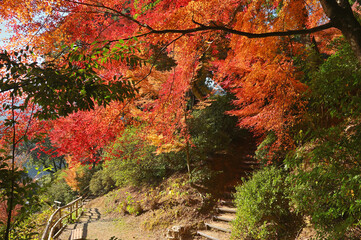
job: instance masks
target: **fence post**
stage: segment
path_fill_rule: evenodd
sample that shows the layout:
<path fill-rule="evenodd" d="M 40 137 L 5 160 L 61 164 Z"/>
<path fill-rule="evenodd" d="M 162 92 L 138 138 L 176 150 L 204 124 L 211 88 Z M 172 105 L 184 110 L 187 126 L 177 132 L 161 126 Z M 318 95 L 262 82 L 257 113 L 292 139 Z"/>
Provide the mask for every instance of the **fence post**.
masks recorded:
<path fill-rule="evenodd" d="M 59 212 L 59 220 L 62 216 L 62 210 L 60 207 Z M 62 228 L 62 221 L 60 221 L 60 228 Z"/>
<path fill-rule="evenodd" d="M 78 204 L 79 200 L 77 201 L 76 202 L 76 220 L 78 217 Z"/>
<path fill-rule="evenodd" d="M 57 234 L 59 232 L 57 231 L 62 230 L 62 229 L 64 225 L 62 221 L 62 209 L 66 209 L 65 213 L 64 218 L 68 217 L 72 219 L 73 219 L 72 214 L 73 209 L 76 213 L 76 217 L 80 216 L 79 209 L 79 207 L 82 207 L 84 203 L 83 204 L 83 199 L 84 198 L 80 197 L 69 204 L 68 204 L 62 207 L 59 206 L 57 210 L 51 215 L 48 221 L 44 231 L 42 235 L 41 240 L 52 239 L 54 234 L 53 234 L 55 230 Z M 70 208 L 70 213 L 68 213 L 68 212 Z M 75 210 L 74 207 L 75 207 L 77 208 Z M 57 216 L 59 217 L 57 220 Z"/>
<path fill-rule="evenodd" d="M 69 221 L 73 220 L 72 219 L 72 216 L 73 204 L 70 205 L 70 210 Z"/>

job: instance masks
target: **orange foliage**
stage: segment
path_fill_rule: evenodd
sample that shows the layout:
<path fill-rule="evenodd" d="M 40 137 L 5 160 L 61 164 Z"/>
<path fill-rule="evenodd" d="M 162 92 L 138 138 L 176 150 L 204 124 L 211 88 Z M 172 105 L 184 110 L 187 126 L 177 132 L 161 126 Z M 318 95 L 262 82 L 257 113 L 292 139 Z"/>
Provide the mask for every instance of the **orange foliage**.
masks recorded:
<path fill-rule="evenodd" d="M 255 0 L 251 1 L 227 0 L 166 0 L 160 1 L 142 0 L 136 1 L 114 0 L 67 0 L 37 1 L 27 0 L 14 2 L 6 0 L 5 3 L 11 11 L 1 8 L 0 13 L 3 18 L 20 20 L 8 23 L 17 30 L 16 40 L 25 41 L 31 38 L 32 43 L 42 53 L 58 53 L 60 43 L 76 42 L 82 47 L 90 51 L 92 41 L 108 41 L 113 48 L 118 40 L 138 36 L 138 40 L 130 40 L 125 48 L 136 45 L 139 50 L 134 53 L 141 59 L 153 59 L 140 66 L 131 66 L 123 61 L 110 61 L 102 64 L 103 68 L 98 73 L 105 78 L 115 75 L 121 75 L 136 82 L 139 92 L 136 98 L 124 104 L 114 104 L 106 108 L 99 108 L 93 111 L 76 113 L 55 121 L 49 137 L 63 154 L 70 153 L 75 161 L 97 161 L 98 152 L 122 130 L 125 122 L 145 122 L 149 125 L 147 129 L 151 139 L 161 149 L 165 143 L 165 149 L 177 149 L 184 144 L 188 137 L 185 122 L 187 96 L 201 66 L 220 84 L 228 91 L 234 93 L 237 98 L 234 102 L 236 109 L 229 112 L 239 118 L 239 125 L 250 129 L 260 135 L 272 131 L 276 133 L 280 144 L 285 142 L 289 144 L 288 129 L 298 122 L 304 111 L 305 103 L 301 97 L 306 88 L 297 77 L 301 75 L 294 66 L 293 57 L 303 52 L 311 43 L 310 39 L 313 35 L 320 44 L 320 52 L 325 52 L 327 43 L 340 32 L 333 30 L 320 32 L 298 38 L 290 37 L 271 37 L 259 39 L 251 39 L 222 31 L 195 31 L 187 33 L 160 32 L 167 29 L 180 30 L 195 28 L 203 25 L 222 27 L 253 33 L 294 30 L 309 28 L 325 23 L 327 20 L 319 2 L 315 0 L 300 1 L 296 0 L 276 1 Z M 176 62 L 176 66 L 169 70 L 160 70 L 153 66 L 158 55 L 151 50 L 154 45 L 159 47 Z"/>
<path fill-rule="evenodd" d="M 7 221 L 8 216 L 7 207 L 7 201 L 1 201 L 0 204 L 0 222 L 2 223 L 6 223 Z M 19 215 L 19 211 L 21 207 L 20 205 L 16 205 L 12 211 L 12 218 L 11 222 L 13 222 L 15 217 L 16 217 L 18 213 Z"/>
<path fill-rule="evenodd" d="M 74 191 L 79 190 L 78 184 L 77 177 L 81 177 L 83 173 L 82 174 L 81 167 L 81 163 L 79 162 L 75 162 L 73 161 L 71 156 L 68 155 L 64 157 L 69 166 L 69 168 L 64 170 L 64 171 L 66 174 L 66 176 L 64 178 L 66 182 Z"/>

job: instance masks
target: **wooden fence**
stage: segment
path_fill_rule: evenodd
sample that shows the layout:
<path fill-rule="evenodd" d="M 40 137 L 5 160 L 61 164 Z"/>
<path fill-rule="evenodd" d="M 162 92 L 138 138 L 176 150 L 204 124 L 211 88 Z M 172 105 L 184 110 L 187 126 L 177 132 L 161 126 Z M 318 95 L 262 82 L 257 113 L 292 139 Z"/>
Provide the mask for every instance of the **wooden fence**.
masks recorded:
<path fill-rule="evenodd" d="M 54 239 L 59 236 L 62 231 L 65 227 L 67 225 L 63 224 L 63 220 L 67 218 L 69 223 L 70 222 L 74 219 L 78 219 L 81 215 L 80 210 L 81 207 L 82 209 L 84 197 L 79 197 L 66 205 L 62 207 L 60 207 L 55 211 L 53 213 L 50 217 L 47 223 L 46 227 L 42 236 L 41 240 L 49 240 Z M 75 213 L 75 217 L 73 219 L 73 213 Z"/>

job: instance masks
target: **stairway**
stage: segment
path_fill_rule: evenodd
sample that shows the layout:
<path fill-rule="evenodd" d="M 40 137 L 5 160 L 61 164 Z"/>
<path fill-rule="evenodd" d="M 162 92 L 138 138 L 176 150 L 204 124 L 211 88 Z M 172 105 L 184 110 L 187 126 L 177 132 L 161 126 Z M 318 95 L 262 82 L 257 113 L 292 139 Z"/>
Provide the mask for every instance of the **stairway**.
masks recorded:
<path fill-rule="evenodd" d="M 231 228 L 232 230 L 231 221 L 233 221 L 236 217 L 236 208 L 228 206 L 223 205 L 217 208 L 217 212 L 218 214 L 214 216 L 212 221 L 205 223 L 206 229 L 197 231 L 197 234 L 201 236 L 205 239 L 218 240 L 229 240 L 231 235 Z"/>
<path fill-rule="evenodd" d="M 84 226 L 85 225 L 81 224 L 80 225 L 75 228 L 76 229 L 71 230 L 71 233 L 70 240 L 80 240 L 85 239 L 84 236 Z"/>

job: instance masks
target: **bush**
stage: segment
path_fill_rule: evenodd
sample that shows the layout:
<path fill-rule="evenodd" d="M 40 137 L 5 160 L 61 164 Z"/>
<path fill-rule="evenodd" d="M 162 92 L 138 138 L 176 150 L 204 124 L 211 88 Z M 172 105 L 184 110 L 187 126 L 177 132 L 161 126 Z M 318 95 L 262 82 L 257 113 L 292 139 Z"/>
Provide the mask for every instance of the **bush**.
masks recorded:
<path fill-rule="evenodd" d="M 355 56 L 352 52 L 351 46 L 340 39 L 334 42 L 336 52 L 329 57 L 322 64 L 305 74 L 309 90 L 306 95 L 308 104 L 307 113 L 299 127 L 294 129 L 296 143 L 300 145 L 288 158 L 285 162 L 293 174 L 289 177 L 290 187 L 289 197 L 299 213 L 310 216 L 311 222 L 318 232 L 322 239 L 352 239 L 351 234 L 354 228 L 360 226 L 361 212 L 361 192 L 360 188 L 361 182 L 361 148 L 361 126 L 360 122 L 361 106 L 361 69 Z M 361 239 L 357 235 L 354 239 Z"/>
<path fill-rule="evenodd" d="M 255 152 L 255 158 L 259 161 L 262 166 L 266 166 L 269 162 L 271 159 L 272 154 L 271 149 L 273 144 L 276 142 L 277 138 L 277 137 L 274 132 L 270 132 L 265 138 L 258 146 L 256 151 Z"/>
<path fill-rule="evenodd" d="M 219 179 L 217 177 L 223 172 L 219 171 L 216 171 L 212 170 L 208 167 L 206 166 L 202 166 L 204 167 L 199 167 L 192 170 L 192 172 L 190 182 L 194 184 L 202 185 L 210 188 L 218 186 L 216 181 Z"/>
<path fill-rule="evenodd" d="M 78 170 L 77 171 L 76 177 L 75 179 L 77 184 L 76 185 L 80 195 L 88 194 L 90 190 L 90 184 L 91 180 L 96 173 L 100 170 L 101 166 L 100 164 L 98 165 L 88 165 L 80 166 Z"/>
<path fill-rule="evenodd" d="M 285 194 L 288 184 L 285 182 L 286 176 L 285 172 L 274 167 L 267 167 L 254 174 L 252 178 L 236 188 L 235 201 L 237 209 L 237 217 L 233 224 L 232 238 L 237 239 L 292 239 L 295 235 L 301 224 L 300 217 L 291 211 L 288 198 Z"/>
<path fill-rule="evenodd" d="M 76 191 L 75 193 L 69 186 L 64 179 L 64 173 L 58 172 L 54 174 L 53 178 L 49 175 L 44 176 L 41 180 L 43 184 L 43 186 L 47 188 L 44 192 L 43 199 L 51 205 L 53 205 L 55 201 L 59 201 L 63 203 L 61 204 L 66 204 L 75 199 L 76 195 Z"/>
<path fill-rule="evenodd" d="M 334 42 L 337 48 L 333 49 L 337 52 L 329 57 L 320 67 L 318 71 L 314 73 L 309 83 L 310 87 L 310 94 L 312 103 L 310 107 L 314 110 L 315 117 L 320 121 L 316 122 L 321 126 L 326 127 L 330 124 L 337 123 L 336 119 L 344 119 L 348 117 L 359 117 L 361 112 L 361 90 L 361 69 L 357 59 L 352 50 L 352 47 L 342 39 Z"/>
<path fill-rule="evenodd" d="M 110 146 L 106 150 L 104 156 L 105 161 L 103 171 L 115 181 L 116 186 L 124 186 L 129 185 L 138 186 L 145 183 L 156 183 L 163 179 L 167 175 L 170 165 L 167 160 L 163 155 L 155 155 L 154 153 L 156 149 L 154 146 L 150 146 L 138 136 L 137 131 L 141 131 L 140 127 L 139 129 L 130 127 Z"/>
<path fill-rule="evenodd" d="M 353 170 L 348 171 L 338 169 L 337 166 L 322 165 L 315 167 L 311 172 L 300 172 L 291 179 L 294 183 L 292 201 L 297 207 L 297 211 L 302 214 L 311 216 L 311 222 L 314 226 L 319 234 L 324 239 L 343 239 L 349 230 L 358 225 L 361 217 L 361 203 L 359 199 L 361 199 L 360 189 L 361 181 L 360 175 L 355 175 Z"/>
<path fill-rule="evenodd" d="M 361 155 L 360 147 L 361 141 L 361 125 L 355 125 L 352 129 L 352 134 L 348 133 L 336 128 L 327 132 L 327 141 L 317 141 L 311 142 L 296 151 L 294 155 L 286 162 L 292 167 L 294 174 L 289 177 L 291 189 L 290 196 L 292 201 L 297 208 L 297 211 L 311 217 L 311 222 L 319 233 L 325 239 L 339 239 L 348 236 L 347 239 L 352 239 L 349 235 L 354 227 L 359 226 L 361 217 L 361 169 L 360 157 Z"/>
<path fill-rule="evenodd" d="M 114 180 L 104 171 L 102 169 L 94 174 L 90 181 L 89 187 L 91 192 L 95 195 L 100 195 L 104 194 L 108 192 L 114 188 L 115 184 Z"/>

